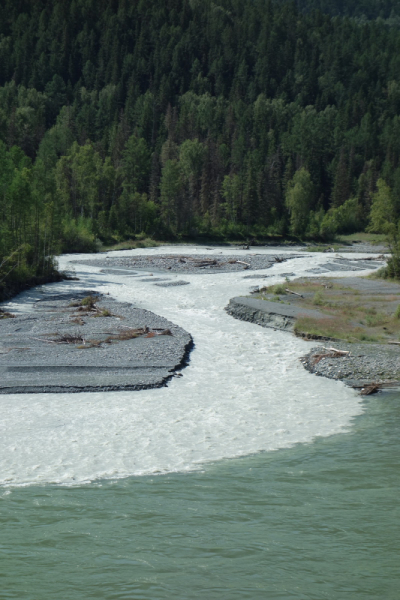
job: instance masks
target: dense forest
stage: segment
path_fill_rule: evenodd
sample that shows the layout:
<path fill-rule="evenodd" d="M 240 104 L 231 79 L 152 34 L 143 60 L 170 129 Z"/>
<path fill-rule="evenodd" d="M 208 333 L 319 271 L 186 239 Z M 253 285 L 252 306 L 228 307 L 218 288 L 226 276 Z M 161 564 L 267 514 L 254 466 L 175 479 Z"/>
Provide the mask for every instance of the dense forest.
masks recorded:
<path fill-rule="evenodd" d="M 58 252 L 91 251 L 100 243 L 147 235 L 162 239 L 177 239 L 183 236 L 241 237 L 274 235 L 329 240 L 338 232 L 389 229 L 396 242 L 400 209 L 400 10 L 394 0 L 300 0 L 296 2 L 253 0 L 0 0 L 0 288 L 7 279 L 44 274 L 53 268 L 51 256 Z M 391 214 L 389 226 L 380 216 Z"/>

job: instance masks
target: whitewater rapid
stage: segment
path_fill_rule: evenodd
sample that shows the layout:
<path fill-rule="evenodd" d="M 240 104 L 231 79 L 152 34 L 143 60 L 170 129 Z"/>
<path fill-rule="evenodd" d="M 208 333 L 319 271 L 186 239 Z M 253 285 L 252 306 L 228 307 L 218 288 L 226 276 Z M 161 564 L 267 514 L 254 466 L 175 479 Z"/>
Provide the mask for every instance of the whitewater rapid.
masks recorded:
<path fill-rule="evenodd" d="M 353 418 L 363 411 L 360 397 L 342 383 L 317 377 L 304 370 L 298 359 L 310 348 L 309 344 L 286 333 L 235 320 L 223 310 L 233 296 L 248 295 L 250 287 L 263 282 L 256 279 L 244 279 L 244 273 L 178 275 L 168 273 L 168 277 L 187 280 L 191 285 L 161 288 L 135 277 L 100 273 L 100 268 L 74 265 L 79 281 L 53 284 L 25 293 L 9 307 L 15 310 L 24 310 L 44 292 L 73 289 L 94 289 L 164 316 L 192 333 L 195 345 L 188 367 L 183 370 L 183 377 L 173 379 L 166 388 L 136 392 L 11 395 L 1 395 L 0 452 L 0 485 L 57 484 L 74 485 L 96 480 L 200 469 L 211 462 L 289 447 L 297 443 L 309 443 L 319 436 L 327 436 L 349 430 Z M 295 272 L 299 276 L 306 274 L 307 270 L 327 262 L 327 255 L 305 254 L 300 257 L 257 273 L 271 275 L 268 284 L 283 280 L 279 273 Z M 111 256 L 204 253 L 204 248 L 161 247 L 144 250 L 113 252 Z M 93 259 L 93 255 L 60 257 L 60 269 L 68 268 L 70 261 Z M 209 254 L 232 254 L 232 250 L 214 249 Z M 257 249 L 257 253 L 271 253 L 271 250 Z"/>

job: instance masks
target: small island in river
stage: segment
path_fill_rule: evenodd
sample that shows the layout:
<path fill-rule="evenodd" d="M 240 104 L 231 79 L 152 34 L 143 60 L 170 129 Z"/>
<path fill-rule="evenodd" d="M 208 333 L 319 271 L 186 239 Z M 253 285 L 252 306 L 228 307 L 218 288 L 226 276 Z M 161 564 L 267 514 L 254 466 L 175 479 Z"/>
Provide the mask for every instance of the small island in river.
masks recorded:
<path fill-rule="evenodd" d="M 371 393 L 385 387 L 394 387 L 400 384 L 400 284 L 384 280 L 358 277 L 339 278 L 302 278 L 280 284 L 257 289 L 251 298 L 233 298 L 225 309 L 233 317 L 263 326 L 292 332 L 305 340 L 327 342 L 327 347 L 315 346 L 301 359 L 305 368 L 318 375 L 343 381 L 348 385 L 361 389 L 363 393 Z"/>
<path fill-rule="evenodd" d="M 185 365 L 193 343 L 190 334 L 166 319 L 146 310 L 135 307 L 128 303 L 117 302 L 108 296 L 88 290 L 53 295 L 47 294 L 32 306 L 32 311 L 17 315 L 3 312 L 0 319 L 0 393 L 30 393 L 61 392 L 66 393 L 148 389 L 164 386 L 175 373 Z"/>

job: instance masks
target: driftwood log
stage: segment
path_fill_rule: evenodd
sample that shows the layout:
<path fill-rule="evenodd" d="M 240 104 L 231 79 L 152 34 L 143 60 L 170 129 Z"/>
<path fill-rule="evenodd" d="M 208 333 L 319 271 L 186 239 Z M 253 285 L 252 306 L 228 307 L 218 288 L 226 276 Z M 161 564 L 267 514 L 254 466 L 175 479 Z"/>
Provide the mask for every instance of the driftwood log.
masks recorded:
<path fill-rule="evenodd" d="M 301 294 L 293 291 L 287 288 L 285 288 L 285 291 L 288 293 L 298 296 L 302 298 L 303 298 L 305 297 Z"/>
<path fill-rule="evenodd" d="M 346 357 L 351 353 L 348 351 L 343 351 L 332 348 L 325 348 L 323 349 L 327 351 L 319 354 L 315 354 L 312 359 L 312 364 L 315 365 L 319 363 L 322 359 L 327 358 L 341 358 Z"/>

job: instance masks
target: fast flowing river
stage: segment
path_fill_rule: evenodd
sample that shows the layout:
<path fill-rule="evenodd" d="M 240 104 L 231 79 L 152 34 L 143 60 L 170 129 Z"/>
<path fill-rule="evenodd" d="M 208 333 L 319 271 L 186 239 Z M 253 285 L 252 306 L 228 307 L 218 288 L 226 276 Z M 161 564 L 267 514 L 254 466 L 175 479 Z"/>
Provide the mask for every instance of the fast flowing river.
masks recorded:
<path fill-rule="evenodd" d="M 27 292 L 13 303 L 12 310 L 24 310 L 45 291 L 92 288 L 161 315 L 190 331 L 196 344 L 188 367 L 164 389 L 134 392 L 0 396 L 2 411 L 0 426 L 0 510 L 1 528 L 0 599 L 37 600 L 68 599 L 250 599 L 341 600 L 398 599 L 400 584 L 397 578 L 400 553 L 398 508 L 399 482 L 398 474 L 400 413 L 398 394 L 383 393 L 366 401 L 340 383 L 308 374 L 297 360 L 310 346 L 289 334 L 234 320 L 222 310 L 232 296 L 245 295 L 262 280 L 242 278 L 248 273 L 167 275 L 191 283 L 181 287 L 160 288 L 135 276 L 100 274 L 99 268 L 75 265 L 80 282 L 66 282 Z M 306 274 L 309 268 L 328 262 L 327 255 L 307 254 L 259 273 L 269 275 L 268 284 L 282 281 L 282 273 Z M 139 254 L 206 253 L 202 248 L 163 248 L 111 254 L 125 256 Z M 61 269 L 80 257 L 71 256 L 60 258 Z M 215 249 L 208 254 L 234 253 L 230 250 Z"/>

